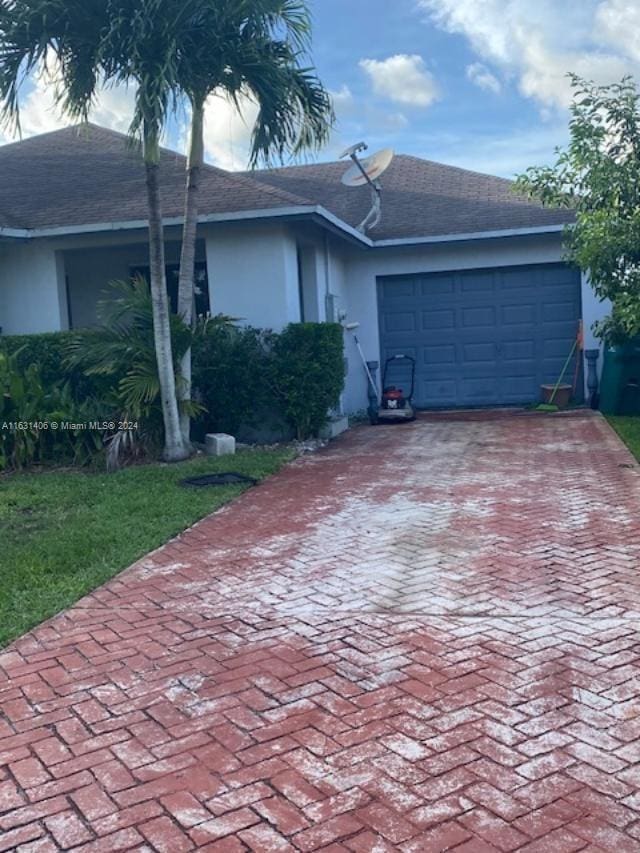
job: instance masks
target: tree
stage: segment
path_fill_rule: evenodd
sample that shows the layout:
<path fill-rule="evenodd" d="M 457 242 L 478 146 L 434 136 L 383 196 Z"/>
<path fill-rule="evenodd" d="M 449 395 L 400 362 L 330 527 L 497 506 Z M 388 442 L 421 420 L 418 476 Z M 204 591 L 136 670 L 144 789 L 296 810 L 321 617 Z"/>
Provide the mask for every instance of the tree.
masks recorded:
<path fill-rule="evenodd" d="M 154 308 L 157 357 L 165 420 L 166 459 L 183 459 L 188 451 L 189 420 L 186 403 L 190 398 L 190 350 L 183 356 L 177 393 L 182 405 L 181 434 L 172 362 L 162 236 L 162 217 L 158 188 L 159 142 L 168 114 L 186 97 L 191 107 L 191 136 L 187 166 L 185 211 L 179 280 L 178 310 L 187 324 L 192 320 L 194 267 L 198 208 L 198 185 L 204 157 L 203 123 L 205 102 L 213 92 L 225 93 L 238 107 L 240 96 L 249 95 L 260 105 L 253 131 L 251 165 L 321 145 L 328 137 L 333 116 L 330 98 L 310 68 L 302 66 L 310 38 L 310 20 L 304 1 L 295 0 L 68 0 L 0 0 L 0 95 L 7 115 L 18 119 L 18 92 L 23 79 L 52 53 L 59 65 L 60 101 L 67 114 L 86 119 L 99 81 L 136 84 L 135 112 L 129 132 L 141 141 L 146 171 L 149 214 L 150 274 Z"/>
<path fill-rule="evenodd" d="M 2 115 L 19 126 L 20 94 L 23 82 L 34 72 L 45 66 L 55 77 L 56 97 L 63 111 L 72 118 L 86 121 L 99 84 L 125 80 L 136 84 L 136 108 L 130 130 L 132 137 L 141 140 L 145 168 L 149 220 L 150 282 L 153 304 L 155 348 L 164 425 L 164 456 L 167 461 L 178 461 L 190 455 L 180 427 L 170 332 L 169 308 L 165 276 L 163 229 L 159 189 L 160 138 L 170 104 L 171 90 L 165 87 L 167 54 L 147 41 L 142 42 L 138 51 L 128 56 L 124 50 L 123 27 L 138 32 L 151 22 L 154 0 L 0 0 L 0 94 Z"/>
<path fill-rule="evenodd" d="M 252 138 L 251 166 L 261 161 L 268 163 L 274 154 L 279 159 L 322 145 L 327 139 L 334 119 L 330 97 L 311 69 L 303 65 L 310 43 L 310 17 L 305 3 L 298 0 L 156 0 L 153 15 L 142 23 L 144 32 L 130 31 L 131 51 L 147 40 L 157 49 L 162 44 L 167 57 L 163 67 L 165 87 L 177 98 L 187 96 L 191 114 L 190 138 L 187 165 L 184 221 L 179 274 L 178 312 L 187 324 L 191 324 L 194 299 L 193 288 L 200 176 L 204 165 L 204 107 L 212 93 L 230 98 L 239 109 L 240 97 L 250 97 L 259 107 Z M 191 353 L 188 349 L 181 362 L 181 381 L 178 392 L 183 402 L 189 400 L 191 392 Z M 183 405 L 181 421 L 185 440 L 189 441 L 189 419 L 187 407 Z"/>
<path fill-rule="evenodd" d="M 610 316 L 596 324 L 595 333 L 609 341 L 621 340 L 640 333 L 640 98 L 636 83 L 629 76 L 612 85 L 597 85 L 572 74 L 570 78 L 574 92 L 570 124 L 570 141 L 566 150 L 558 150 L 555 165 L 530 168 L 517 179 L 516 189 L 539 199 L 547 206 L 574 208 L 576 221 L 566 229 L 567 260 L 589 273 L 591 283 L 599 298 L 611 300 L 612 308 Z"/>

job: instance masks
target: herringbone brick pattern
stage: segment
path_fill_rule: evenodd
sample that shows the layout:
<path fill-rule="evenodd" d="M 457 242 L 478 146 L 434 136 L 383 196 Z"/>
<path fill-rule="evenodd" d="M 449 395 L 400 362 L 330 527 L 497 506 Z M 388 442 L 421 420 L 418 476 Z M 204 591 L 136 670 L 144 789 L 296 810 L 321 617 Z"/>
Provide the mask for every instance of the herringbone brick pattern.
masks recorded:
<path fill-rule="evenodd" d="M 321 454 L 303 459 L 158 551 L 0 654 L 0 850 L 270 851 L 528 851 L 639 851 L 640 837 L 640 470 L 599 416 L 424 420 L 403 427 L 357 430 Z"/>

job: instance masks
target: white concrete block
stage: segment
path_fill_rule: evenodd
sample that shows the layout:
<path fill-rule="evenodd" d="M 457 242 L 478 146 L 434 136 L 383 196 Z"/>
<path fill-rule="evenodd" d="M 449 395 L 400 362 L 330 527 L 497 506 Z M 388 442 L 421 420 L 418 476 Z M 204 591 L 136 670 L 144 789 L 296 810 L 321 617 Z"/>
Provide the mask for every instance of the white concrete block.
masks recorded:
<path fill-rule="evenodd" d="M 320 431 L 320 438 L 330 440 L 338 436 L 349 428 L 348 416 L 337 416 L 337 417 L 330 419 Z"/>
<path fill-rule="evenodd" d="M 222 433 L 216 434 L 207 434 L 205 438 L 206 453 L 210 456 L 216 456 L 233 455 L 236 451 L 236 442 L 234 437 L 230 435 Z"/>

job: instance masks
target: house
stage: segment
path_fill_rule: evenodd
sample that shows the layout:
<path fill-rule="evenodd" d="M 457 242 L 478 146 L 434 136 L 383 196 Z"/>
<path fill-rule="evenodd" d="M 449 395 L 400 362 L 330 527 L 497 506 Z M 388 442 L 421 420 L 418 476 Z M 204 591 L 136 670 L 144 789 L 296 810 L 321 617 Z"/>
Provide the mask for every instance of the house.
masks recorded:
<path fill-rule="evenodd" d="M 278 329 L 295 320 L 360 322 L 358 334 L 367 359 L 379 361 L 401 351 L 417 358 L 416 404 L 423 407 L 517 404 L 536 400 L 541 382 L 555 382 L 574 341 L 579 319 L 584 320 L 587 347 L 597 347 L 590 325 L 607 311 L 593 294 L 585 275 L 563 263 L 562 231 L 572 214 L 548 209 L 514 194 L 510 181 L 399 154 L 383 177 L 382 220 L 365 235 L 356 229 L 370 207 L 369 187 L 349 188 L 340 183 L 345 162 L 305 165 L 239 174 L 207 166 L 202 177 L 197 265 L 199 310 L 226 313 L 256 326 Z M 140 157 L 119 133 L 91 125 L 64 129 L 0 147 L 0 323 L 3 334 L 30 333 L 89 326 L 96 321 L 96 306 L 109 281 L 146 270 L 146 190 Z M 162 154 L 162 195 L 170 288 L 177 269 L 184 188 L 184 157 L 166 149 Z M 346 333 L 348 371 L 344 405 L 349 412 L 365 408 L 367 383 L 351 335 Z"/>

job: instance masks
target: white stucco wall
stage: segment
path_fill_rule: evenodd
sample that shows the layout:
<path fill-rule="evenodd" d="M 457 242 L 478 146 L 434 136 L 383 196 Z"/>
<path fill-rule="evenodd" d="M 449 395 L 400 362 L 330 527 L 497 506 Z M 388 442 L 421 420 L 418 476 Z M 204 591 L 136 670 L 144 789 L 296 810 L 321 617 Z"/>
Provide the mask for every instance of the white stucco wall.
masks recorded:
<path fill-rule="evenodd" d="M 358 335 L 367 360 L 379 360 L 380 354 L 376 280 L 378 276 L 481 268 L 485 267 L 519 265 L 559 262 L 563 260 L 561 235 L 542 236 L 442 244 L 434 243 L 410 247 L 376 249 L 366 252 L 355 249 L 350 251 L 346 265 L 348 321 L 359 321 Z M 360 362 L 350 357 L 345 400 L 346 411 L 354 412 L 367 407 L 366 378 Z M 599 346 L 590 329 L 594 321 L 606 315 L 608 307 L 595 298 L 586 276 L 582 278 L 582 297 L 586 348 Z"/>
<path fill-rule="evenodd" d="M 0 243 L 0 324 L 3 334 L 15 334 L 59 331 L 68 327 L 68 319 L 63 258 L 51 243 L 44 241 Z"/>
<path fill-rule="evenodd" d="M 276 330 L 282 329 L 287 323 L 300 321 L 300 297 L 296 240 L 294 234 L 285 225 L 250 224 L 214 226 L 201 230 L 205 239 L 211 306 L 212 313 L 224 313 L 237 318 L 244 324 Z"/>

